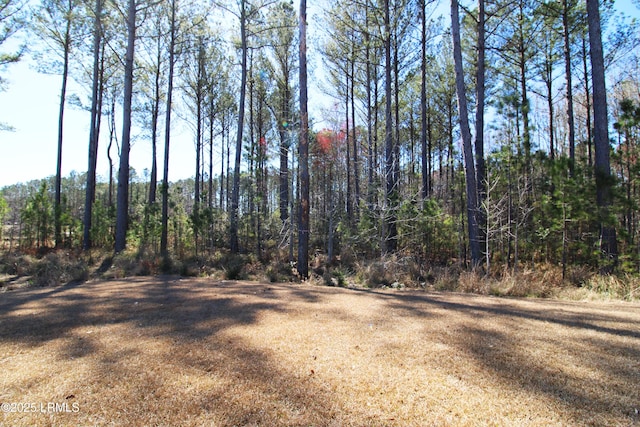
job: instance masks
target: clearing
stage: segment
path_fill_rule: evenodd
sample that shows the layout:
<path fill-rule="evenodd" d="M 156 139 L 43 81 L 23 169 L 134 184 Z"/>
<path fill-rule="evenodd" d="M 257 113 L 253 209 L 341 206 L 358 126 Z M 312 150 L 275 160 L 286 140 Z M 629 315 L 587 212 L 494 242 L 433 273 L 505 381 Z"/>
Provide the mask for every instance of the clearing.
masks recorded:
<path fill-rule="evenodd" d="M 509 299 L 462 294 L 401 290 L 354 290 L 299 284 L 270 284 L 170 277 L 150 277 L 71 284 L 54 288 L 24 289 L 0 294 L 0 399 L 2 410 L 0 424 L 9 426 L 84 425 L 152 426 L 311 425 L 359 426 L 522 425 L 640 425 L 640 304 L 617 302 L 572 302 L 552 300 Z"/>

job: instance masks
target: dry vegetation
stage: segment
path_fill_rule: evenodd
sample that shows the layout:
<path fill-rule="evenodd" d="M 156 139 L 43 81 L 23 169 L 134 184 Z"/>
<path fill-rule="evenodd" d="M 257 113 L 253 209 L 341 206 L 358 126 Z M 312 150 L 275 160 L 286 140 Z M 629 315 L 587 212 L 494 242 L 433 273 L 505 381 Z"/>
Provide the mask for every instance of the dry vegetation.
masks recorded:
<path fill-rule="evenodd" d="M 620 272 L 616 275 L 602 276 L 592 269 L 576 266 L 568 268 L 564 279 L 561 267 L 548 264 L 540 264 L 533 267 L 526 266 L 516 271 L 497 268 L 486 274 L 481 271 L 467 271 L 458 264 L 446 266 L 431 265 L 413 257 L 391 256 L 366 262 L 347 257 L 336 263 L 328 263 L 325 256 L 314 256 L 312 267 L 312 281 L 330 286 L 358 288 L 408 288 L 441 291 L 450 291 L 499 296 L 520 297 L 555 298 L 574 300 L 617 300 L 640 301 L 640 275 Z M 288 253 L 277 253 L 261 261 L 253 254 L 233 255 L 223 251 L 191 258 L 163 260 L 152 253 L 129 251 L 116 255 L 106 251 L 84 252 L 45 250 L 41 253 L 25 254 L 0 254 L 0 292 L 27 287 L 51 286 L 94 279 L 112 279 L 163 274 L 174 274 L 186 277 L 206 277 L 215 279 L 248 280 L 275 282 L 300 282 L 295 269 L 288 261 Z"/>
<path fill-rule="evenodd" d="M 66 403 L 79 411 L 70 413 L 3 413 L 0 424 L 11 426 L 56 425 L 217 425 L 333 425 L 337 426 L 484 425 L 640 425 L 640 304 L 617 302 L 569 302 L 531 299 L 525 300 L 417 290 L 353 290 L 303 284 L 267 284 L 165 276 L 91 281 L 50 288 L 24 289 L 0 294 L 0 402 Z"/>

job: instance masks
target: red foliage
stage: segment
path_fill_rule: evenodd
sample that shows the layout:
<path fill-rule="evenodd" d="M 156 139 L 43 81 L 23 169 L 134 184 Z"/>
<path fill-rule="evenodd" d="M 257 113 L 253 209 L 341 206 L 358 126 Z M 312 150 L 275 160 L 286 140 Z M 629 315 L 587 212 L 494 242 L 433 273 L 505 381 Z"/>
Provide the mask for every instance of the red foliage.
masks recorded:
<path fill-rule="evenodd" d="M 337 136 L 337 140 L 342 143 L 346 142 L 347 136 L 346 132 L 344 128 L 343 127 L 338 133 Z"/>
<path fill-rule="evenodd" d="M 330 153 L 329 152 L 335 144 L 336 140 L 336 135 L 334 131 L 327 129 L 323 129 L 317 133 L 317 142 L 321 152 L 324 154 Z"/>

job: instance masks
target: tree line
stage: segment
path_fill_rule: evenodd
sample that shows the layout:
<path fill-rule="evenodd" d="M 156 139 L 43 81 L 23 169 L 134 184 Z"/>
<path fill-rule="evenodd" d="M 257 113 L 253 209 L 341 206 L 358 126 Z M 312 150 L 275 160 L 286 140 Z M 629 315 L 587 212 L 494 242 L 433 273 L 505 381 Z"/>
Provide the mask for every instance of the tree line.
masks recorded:
<path fill-rule="evenodd" d="M 640 123 L 638 25 L 615 10 L 613 3 L 576 0 L 482 0 L 464 5 L 452 0 L 448 6 L 425 0 L 327 0 L 315 14 L 312 61 L 308 72 L 306 2 L 264 0 L 147 2 L 143 0 L 42 0 L 36 5 L 7 0 L 0 22 L 6 29 L 21 27 L 42 41 L 31 55 L 61 74 L 57 169 L 53 179 L 3 188 L 5 237 L 22 247 L 112 247 L 116 253 L 129 247 L 161 256 L 192 256 L 214 251 L 253 252 L 260 258 L 296 262 L 300 276 L 308 277 L 310 256 L 344 263 L 394 254 L 413 257 L 424 263 L 458 263 L 487 270 L 544 262 L 563 266 L 587 265 L 605 272 L 640 269 L 640 233 L 638 227 L 638 131 Z M 61 177 L 65 108 L 71 102 L 90 111 L 87 171 Z M 193 179 L 169 183 L 172 127 L 177 113 L 191 125 L 196 159 Z M 149 166 L 141 177 L 129 165 L 132 128 L 143 129 L 144 143 L 151 146 Z M 321 81 L 324 94 L 335 102 L 319 112 L 307 95 L 307 74 Z M 86 87 L 85 99 L 66 96 L 69 77 Z M 96 177 L 97 157 L 108 156 L 109 177 Z M 22 52 L 14 52 L 3 63 L 19 60 Z"/>

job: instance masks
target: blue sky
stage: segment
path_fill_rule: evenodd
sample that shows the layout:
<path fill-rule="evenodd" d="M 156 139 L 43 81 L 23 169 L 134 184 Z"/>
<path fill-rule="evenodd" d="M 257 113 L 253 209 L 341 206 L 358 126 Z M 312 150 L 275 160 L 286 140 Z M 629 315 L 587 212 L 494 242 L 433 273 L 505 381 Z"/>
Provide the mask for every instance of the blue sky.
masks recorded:
<path fill-rule="evenodd" d="M 0 71 L 8 83 L 6 91 L 0 93 L 0 122 L 14 127 L 14 132 L 0 131 L 0 188 L 10 184 L 48 177 L 55 174 L 57 150 L 58 117 L 61 76 L 40 74 L 36 71 L 32 60 L 28 56 L 20 62 Z M 67 104 L 65 112 L 62 173 L 65 177 L 72 171 L 83 172 L 87 170 L 89 113 Z M 195 154 L 193 132 L 178 114 L 173 114 L 170 155 L 170 181 L 194 176 Z M 133 129 L 130 163 L 141 176 L 145 169 L 151 169 L 151 145 L 148 139 L 139 137 L 140 129 Z M 104 117 L 102 126 L 97 170 L 102 179 L 108 178 L 108 160 L 106 154 L 108 129 Z M 68 92 L 82 94 L 81 99 L 86 99 L 87 90 L 70 81 Z M 317 12 L 315 7 L 309 7 L 310 32 L 314 31 L 312 16 Z M 121 116 L 116 122 L 117 136 L 121 140 Z M 314 99 L 324 98 L 315 87 L 311 89 Z M 159 169 L 163 158 L 162 140 L 158 155 Z M 112 152 L 117 173 L 117 156 L 115 148 Z M 220 170 L 219 164 L 214 166 L 215 172 Z M 4 51 L 11 46 L 3 46 Z"/>
<path fill-rule="evenodd" d="M 56 75 L 44 75 L 35 71 L 32 62 L 28 59 L 10 67 L 5 75 L 9 82 L 8 91 L 0 93 L 0 121 L 15 127 L 15 132 L 0 132 L 0 187 L 9 184 L 47 177 L 55 174 L 57 150 L 58 115 L 61 77 Z M 63 157 L 63 177 L 74 171 L 86 171 L 88 162 L 88 143 L 89 113 L 68 104 L 65 110 Z M 189 156 L 193 149 L 181 146 L 191 142 L 189 130 L 177 119 L 175 129 L 172 135 L 175 139 L 175 143 L 171 150 L 172 165 L 195 164 L 195 155 Z M 147 140 L 139 139 L 133 142 L 131 153 L 131 165 L 142 174 L 144 168 L 150 168 L 151 148 Z M 104 116 L 99 150 L 98 173 L 104 176 L 108 174 L 108 161 L 106 155 L 106 138 L 108 131 Z M 174 167 L 172 179 L 187 177 L 181 175 L 181 168 Z M 87 93 L 72 82 L 70 92 Z M 121 139 L 121 129 L 117 123 L 117 137 Z M 117 155 L 113 149 L 112 155 L 117 163 Z"/>

